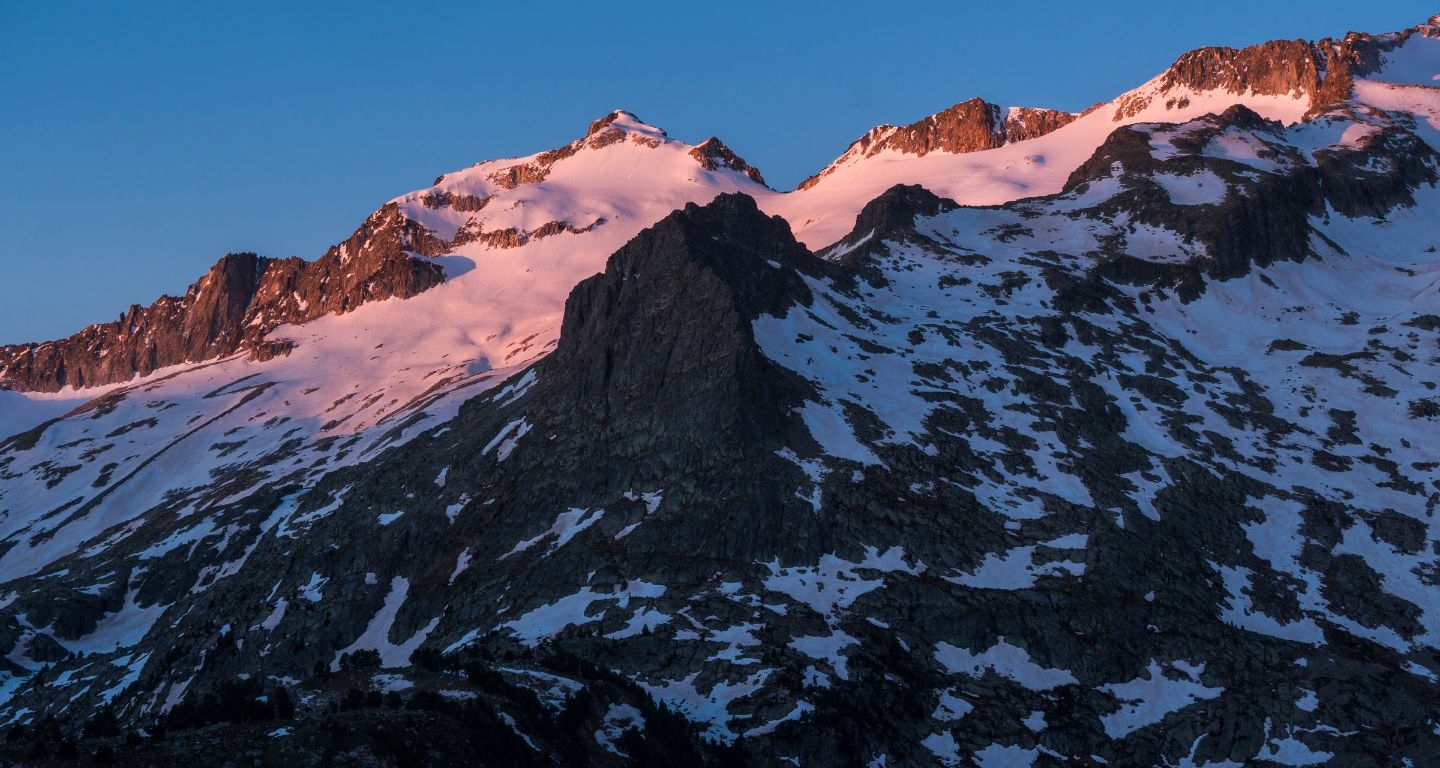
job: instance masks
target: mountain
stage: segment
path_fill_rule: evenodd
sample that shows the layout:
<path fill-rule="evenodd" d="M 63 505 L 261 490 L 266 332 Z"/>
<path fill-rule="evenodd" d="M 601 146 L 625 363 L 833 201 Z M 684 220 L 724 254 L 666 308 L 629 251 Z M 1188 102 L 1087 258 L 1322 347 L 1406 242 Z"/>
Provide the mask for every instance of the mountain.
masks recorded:
<path fill-rule="evenodd" d="M 1006 144 L 1040 137 L 1074 121 L 1077 115 L 1047 109 L 1015 108 L 1005 109 L 976 98 L 962 102 L 910 125 L 900 127 L 885 125 L 874 128 L 850 145 L 846 152 L 819 173 L 804 180 L 796 189 L 805 190 L 814 186 L 837 169 L 887 151 L 904 155 L 923 156 L 932 152 L 959 154 L 994 149 Z"/>
<path fill-rule="evenodd" d="M 988 205 L 1059 192 L 1070 174 L 1117 126 L 1148 122 L 1184 122 L 1241 103 L 1266 118 L 1290 125 L 1326 110 L 1328 106 L 1353 103 L 1408 112 L 1428 110 L 1425 97 L 1412 104 L 1397 102 L 1417 84 L 1431 83 L 1426 73 L 1433 69 L 1433 24 L 1424 24 L 1402 32 L 1380 35 L 1352 34 L 1341 40 L 1271 42 L 1242 49 L 1204 48 L 1181 55 L 1170 68 L 1135 89 L 1090 108 L 1074 120 L 1028 140 L 986 144 L 917 154 L 910 141 L 869 153 L 865 137 L 801 189 L 766 207 L 790 220 L 802 242 L 818 250 L 842 237 L 863 205 L 895 184 L 924 183 L 933 193 L 965 204 Z M 944 112 L 898 131 L 903 134 L 947 123 L 978 109 L 962 109 L 977 102 L 965 102 Z M 871 135 L 887 135 L 891 129 L 884 125 Z"/>
<path fill-rule="evenodd" d="M 688 145 L 622 111 L 609 114 L 565 148 L 465 168 L 382 206 L 351 238 L 311 264 L 232 254 L 187 294 L 60 342 L 5 352 L 37 364 L 7 367 L 0 405 L 0 644 L 7 647 L 0 716 L 12 733 L 5 758 L 43 764 L 67 748 L 134 765 L 242 759 L 253 763 L 847 765 L 1428 765 L 1440 755 L 1440 459 L 1432 438 L 1440 408 L 1440 18 L 1400 33 L 1191 52 L 1147 84 L 1078 116 L 965 102 L 910 126 L 876 128 L 800 190 L 779 192 L 718 138 Z"/>
<path fill-rule="evenodd" d="M 406 249 L 419 247 L 392 225 L 394 209 L 378 212 L 345 244 L 335 247 L 317 262 L 307 263 L 297 258 L 278 260 L 243 252 L 225 256 L 181 298 L 165 296 L 148 307 L 133 306 L 114 323 L 90 326 L 75 336 L 54 342 L 0 347 L 0 375 L 9 387 L 23 391 L 56 392 L 68 386 L 78 389 L 124 382 L 169 366 L 212 359 L 245 350 L 257 358 L 285 353 L 285 344 L 265 344 L 264 336 L 281 325 L 306 322 L 328 314 L 342 313 L 367 302 L 395 297 L 405 299 L 444 281 L 444 271 L 436 264 L 412 257 Z M 346 246 L 354 248 L 355 258 L 347 258 Z"/>

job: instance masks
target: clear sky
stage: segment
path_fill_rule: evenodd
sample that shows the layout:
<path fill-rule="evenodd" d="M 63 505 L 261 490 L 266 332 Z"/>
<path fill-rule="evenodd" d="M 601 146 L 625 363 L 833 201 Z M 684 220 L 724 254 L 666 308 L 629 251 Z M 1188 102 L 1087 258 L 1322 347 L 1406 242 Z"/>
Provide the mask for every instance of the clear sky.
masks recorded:
<path fill-rule="evenodd" d="M 909 122 L 975 95 L 997 103 L 1078 110 L 1136 86 L 1194 47 L 1396 30 L 1419 23 L 1440 8 L 1409 0 L 1276 2 L 1219 0 L 1181 5 L 1162 2 L 925 2 L 503 3 L 91 2 L 0 0 L 0 344 L 56 338 L 186 287 L 228 250 L 313 258 L 350 233 L 378 204 L 473 162 L 554 148 L 582 135 L 590 120 L 621 107 L 689 142 L 717 134 L 779 188 L 792 188 L 875 124 Z"/>

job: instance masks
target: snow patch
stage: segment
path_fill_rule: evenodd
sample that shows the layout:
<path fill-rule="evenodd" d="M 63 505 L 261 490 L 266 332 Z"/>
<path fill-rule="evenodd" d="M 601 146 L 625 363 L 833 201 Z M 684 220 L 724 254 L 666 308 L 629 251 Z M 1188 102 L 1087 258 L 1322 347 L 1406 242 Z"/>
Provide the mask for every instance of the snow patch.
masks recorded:
<path fill-rule="evenodd" d="M 1028 652 L 1022 648 L 1009 644 L 1002 635 L 991 648 L 978 654 L 942 641 L 936 645 L 935 659 L 948 673 L 979 677 L 989 671 L 1012 680 L 1031 690 L 1044 691 L 1079 682 L 1069 670 L 1042 667 L 1031 660 Z"/>
<path fill-rule="evenodd" d="M 1122 704 L 1118 711 L 1100 717 L 1107 735 L 1114 739 L 1124 738 L 1139 729 L 1161 722 L 1167 715 L 1181 710 L 1198 701 L 1215 698 L 1224 692 L 1222 688 L 1211 688 L 1200 683 L 1199 679 L 1204 670 L 1204 664 L 1192 665 L 1183 661 L 1170 662 L 1163 667 L 1152 659 L 1144 675 L 1128 682 L 1103 685 L 1100 690 L 1113 694 Z"/>
<path fill-rule="evenodd" d="M 418 630 L 401 643 L 394 643 L 390 639 L 395 618 L 407 598 L 409 585 L 408 579 L 397 576 L 392 579 L 390 589 L 382 606 L 371 619 L 363 633 L 349 646 L 337 653 L 331 664 L 332 671 L 339 670 L 339 656 L 359 650 L 374 650 L 380 653 L 382 668 L 396 668 L 408 666 L 411 654 L 420 646 L 439 621 L 437 616 L 424 627 Z"/>

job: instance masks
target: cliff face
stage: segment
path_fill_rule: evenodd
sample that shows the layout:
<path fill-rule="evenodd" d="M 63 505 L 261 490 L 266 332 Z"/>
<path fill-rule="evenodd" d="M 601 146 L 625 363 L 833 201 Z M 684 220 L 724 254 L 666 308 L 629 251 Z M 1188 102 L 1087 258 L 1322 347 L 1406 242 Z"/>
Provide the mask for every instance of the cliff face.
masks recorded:
<path fill-rule="evenodd" d="M 148 307 L 134 305 L 115 322 L 90 326 L 67 339 L 43 343 L 0 347 L 0 382 L 15 390 L 55 392 L 69 384 L 77 387 L 121 381 L 151 372 L 169 363 L 224 355 L 237 348 L 242 320 L 269 260 L 248 253 L 226 255 L 182 297 L 164 296 Z"/>
<path fill-rule="evenodd" d="M 442 268 L 406 252 L 438 253 L 440 245 L 389 205 L 372 215 L 352 236 L 312 263 L 298 258 L 272 259 L 245 252 L 226 255 L 180 297 L 164 296 L 146 308 L 136 304 L 114 322 L 89 326 L 75 335 L 56 341 L 0 347 L 0 385 L 19 391 L 55 392 L 68 387 L 82 388 L 123 382 L 170 365 L 207 360 L 243 351 L 262 358 L 286 352 L 284 345 L 265 341 L 265 334 L 282 324 L 307 322 L 323 315 L 350 311 L 367 302 L 415 295 L 444 281 Z"/>

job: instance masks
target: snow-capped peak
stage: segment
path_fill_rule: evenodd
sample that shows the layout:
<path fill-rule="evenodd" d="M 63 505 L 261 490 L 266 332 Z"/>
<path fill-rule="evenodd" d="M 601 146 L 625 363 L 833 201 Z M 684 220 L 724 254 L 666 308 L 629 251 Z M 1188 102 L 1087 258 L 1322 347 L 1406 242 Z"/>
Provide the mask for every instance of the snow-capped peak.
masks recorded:
<path fill-rule="evenodd" d="M 736 171 L 758 181 L 760 175 L 713 138 L 694 146 L 671 138 L 663 129 L 646 123 L 630 111 L 617 109 L 591 122 L 584 136 L 564 146 L 527 156 L 483 161 L 465 169 L 441 175 L 432 186 L 394 199 L 408 214 L 415 212 L 422 220 L 426 215 L 410 204 L 417 202 L 428 209 L 455 208 L 464 213 L 476 213 L 503 192 L 544 182 L 559 167 L 594 164 L 580 158 L 591 153 L 605 155 L 607 166 L 623 156 L 622 164 L 662 164 L 674 152 L 687 153 L 707 171 Z M 694 169 L 687 165 L 670 171 L 689 176 Z M 635 154 L 635 150 L 667 150 L 658 155 Z M 724 157 L 717 162 L 717 145 Z M 645 176 L 654 175 L 655 169 L 646 169 Z"/>
<path fill-rule="evenodd" d="M 976 98 L 905 127 L 879 126 L 855 142 L 831 165 L 786 196 L 766 199 L 765 208 L 790 220 L 798 238 L 814 249 L 828 246 L 846 234 L 863 205 L 896 184 L 920 184 L 938 195 L 966 204 L 991 205 L 1060 191 L 1066 180 L 1117 127 L 1142 122 L 1182 123 L 1241 104 L 1267 119 L 1291 125 L 1353 100 L 1385 109 L 1430 113 L 1429 97 L 1409 91 L 1367 86 L 1366 77 L 1412 84 L 1440 85 L 1430 79 L 1440 72 L 1440 41 L 1434 26 L 1424 26 L 1391 35 L 1352 35 L 1343 41 L 1274 41 L 1240 49 L 1220 47 L 1201 48 L 1181 55 L 1174 64 L 1144 84 L 1075 116 L 1045 110 L 1034 131 L 995 130 L 994 109 Z"/>
<path fill-rule="evenodd" d="M 746 164 L 715 138 L 695 145 L 673 139 L 627 112 L 615 111 L 593 124 L 587 135 L 563 147 L 520 158 L 487 161 L 441 177 L 434 185 L 393 199 L 363 223 L 352 238 L 336 248 L 336 277 L 324 285 L 351 288 L 333 297 L 348 310 L 273 329 L 265 338 L 289 353 L 261 360 L 235 354 L 217 361 L 175 364 L 126 384 L 111 395 L 125 424 L 142 422 L 164 402 L 164 428 L 130 434 L 128 455 L 103 469 L 95 463 L 34 492 L 70 494 L 85 511 L 55 525 L 65 531 L 0 553 L 0 572 L 34 572 L 111 526 L 121 524 L 164 501 L 183 507 L 222 467 L 247 462 L 266 463 L 285 445 L 305 454 L 301 461 L 264 465 L 272 481 L 309 467 L 335 468 L 453 418 L 461 404 L 551 351 L 558 337 L 566 297 L 579 281 L 602 270 L 609 255 L 671 211 L 730 192 L 768 193 Z M 379 283 L 356 271 L 357 256 L 370 251 L 433 268 L 429 258 L 443 266 L 447 279 L 404 301 L 385 301 Z M 264 381 L 224 396 L 234 408 L 186 433 L 195 445 L 230 444 L 230 451 L 166 454 L 167 461 L 150 461 L 170 446 L 170 435 L 214 403 L 229 382 Z M 27 406 L 23 413 L 8 392 L 0 404 L 0 431 L 5 437 L 80 403 L 56 398 L 56 407 Z M 0 537 L 16 533 L 39 514 L 55 505 L 11 491 L 1 507 Z M 86 445 L 66 436 L 45 452 L 47 462 Z M 67 422 L 50 436 L 87 429 L 89 423 Z M 281 299 L 302 303 L 306 296 L 287 292 Z M 125 399 L 142 386 L 146 395 Z"/>
<path fill-rule="evenodd" d="M 646 123 L 633 113 L 622 109 L 616 109 L 591 123 L 585 137 L 589 138 L 607 128 L 613 128 L 627 134 L 633 133 L 648 136 L 662 140 L 668 140 L 668 135 L 664 130 Z"/>

